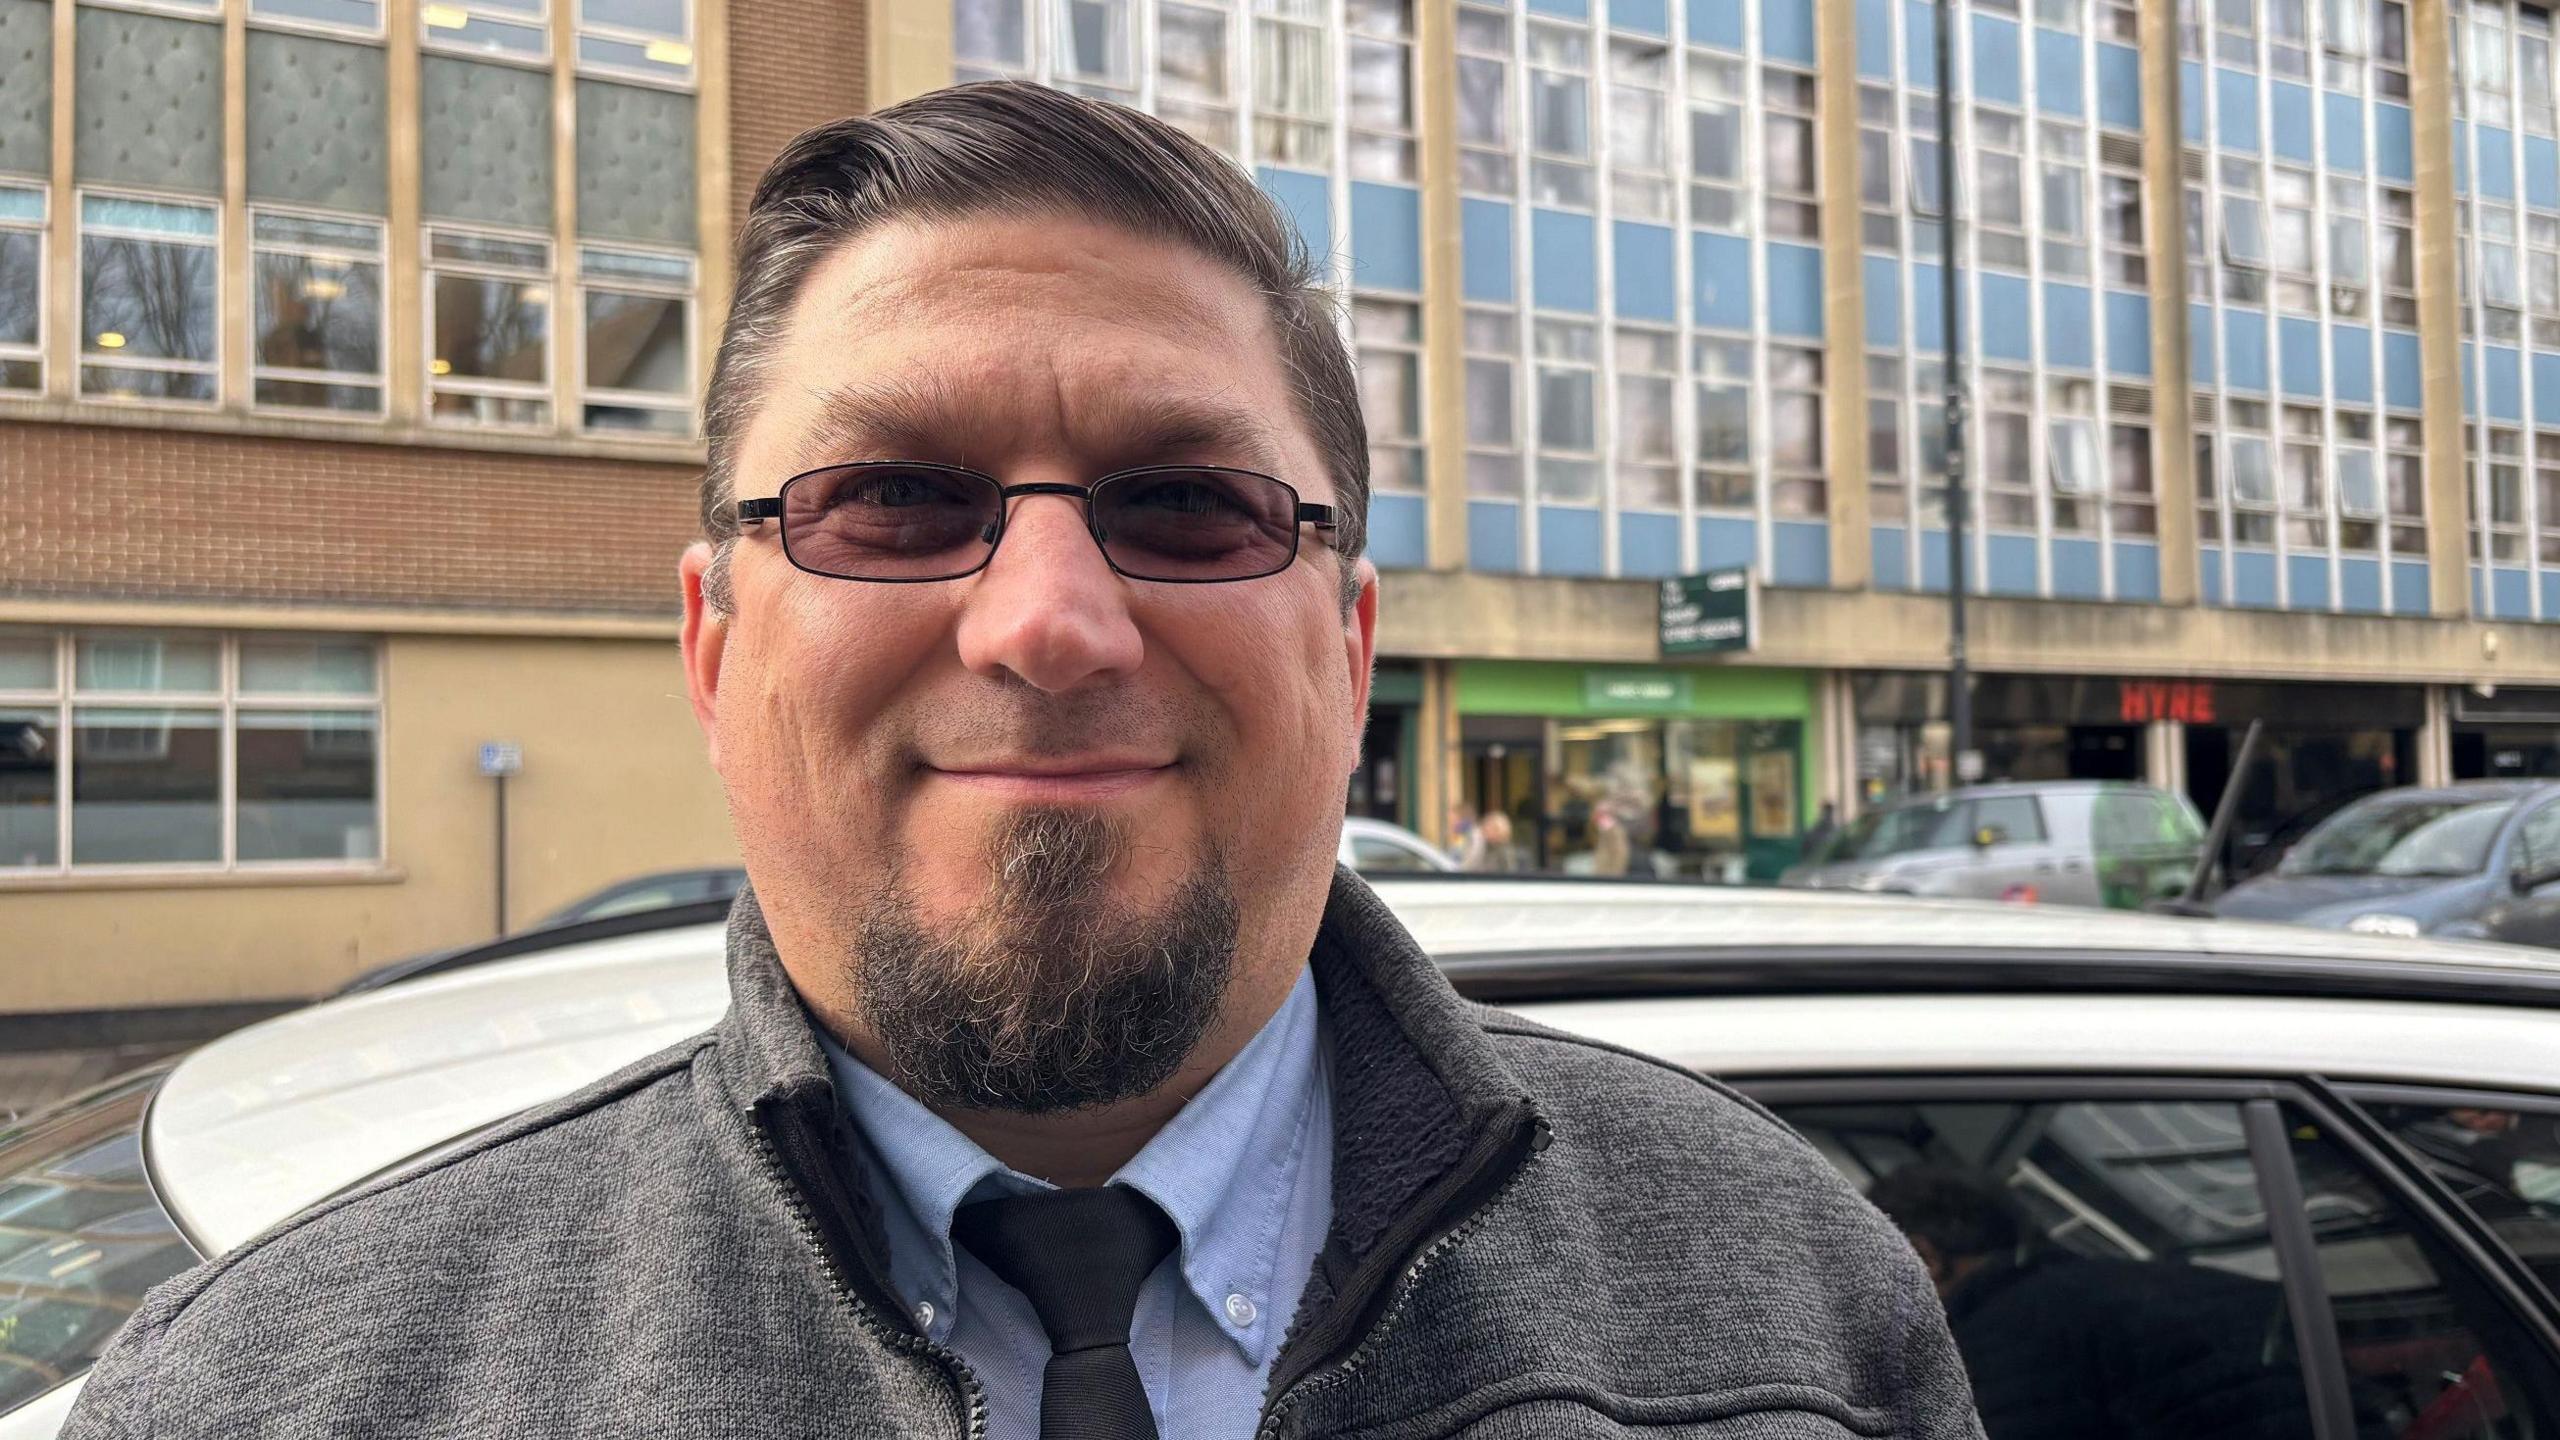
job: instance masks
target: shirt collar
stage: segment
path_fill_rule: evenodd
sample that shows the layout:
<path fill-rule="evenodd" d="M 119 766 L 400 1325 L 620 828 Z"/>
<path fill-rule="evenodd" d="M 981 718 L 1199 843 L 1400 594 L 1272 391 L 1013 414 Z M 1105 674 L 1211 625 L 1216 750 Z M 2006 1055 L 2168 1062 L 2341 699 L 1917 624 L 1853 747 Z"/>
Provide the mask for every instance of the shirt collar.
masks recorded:
<path fill-rule="evenodd" d="M 1313 976 L 1303 970 L 1282 1005 L 1240 1052 L 1111 1178 L 1153 1199 L 1178 1226 L 1185 1288 L 1218 1326 L 1257 1366 L 1268 1361 L 1290 1317 L 1273 1313 L 1279 1236 L 1310 1139 L 1309 1113 L 1322 1099 L 1326 1064 Z M 933 1306 L 928 1332 L 947 1337 L 959 1286 L 950 1226 L 958 1208 L 971 1200 L 1055 1188 L 1009 1169 L 946 1121 L 852 1055 L 821 1029 L 819 1038 L 842 1101 L 867 1139 L 892 1194 L 881 1199 L 903 1208 L 912 1230 L 903 1238 L 892 1223 L 891 1269 L 908 1302 Z"/>

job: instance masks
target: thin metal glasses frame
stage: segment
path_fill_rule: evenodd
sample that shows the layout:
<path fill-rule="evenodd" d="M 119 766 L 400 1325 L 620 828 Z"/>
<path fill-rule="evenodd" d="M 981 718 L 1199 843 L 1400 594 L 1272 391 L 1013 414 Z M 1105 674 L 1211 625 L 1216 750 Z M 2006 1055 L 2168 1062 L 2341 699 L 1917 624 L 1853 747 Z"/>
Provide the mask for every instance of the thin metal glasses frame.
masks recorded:
<path fill-rule="evenodd" d="M 1219 584 L 1262 578 L 1285 571 L 1301 553 L 1296 527 L 1291 528 L 1289 553 L 1269 568 L 1233 576 L 1167 578 L 1136 573 L 1120 564 L 1093 520 L 1093 496 L 1118 482 L 1164 474 L 1205 474 L 1241 476 L 1277 486 L 1291 498 L 1295 525 L 1312 525 L 1329 538 L 1339 525 L 1336 507 L 1300 501 L 1295 487 L 1273 476 L 1236 467 L 1185 464 L 1149 466 L 1109 473 L 1084 486 L 1045 482 L 1007 486 L 992 476 L 966 467 L 932 462 L 868 461 L 824 466 L 790 476 L 770 498 L 742 500 L 735 503 L 735 518 L 742 527 L 770 519 L 782 527 L 783 549 L 794 567 L 825 578 L 887 584 L 934 583 L 973 576 L 990 564 L 1010 523 L 1009 501 L 1022 496 L 1059 495 L 1077 498 L 1084 503 L 1086 527 L 1111 570 L 1125 578 L 1168 584 Z M 837 474 L 852 470 L 919 470 L 970 478 L 992 487 L 1001 499 L 984 554 L 969 568 L 938 575 L 885 577 L 849 576 L 803 564 L 792 549 L 788 525 L 782 525 L 786 496 L 793 485 L 812 476 Z"/>

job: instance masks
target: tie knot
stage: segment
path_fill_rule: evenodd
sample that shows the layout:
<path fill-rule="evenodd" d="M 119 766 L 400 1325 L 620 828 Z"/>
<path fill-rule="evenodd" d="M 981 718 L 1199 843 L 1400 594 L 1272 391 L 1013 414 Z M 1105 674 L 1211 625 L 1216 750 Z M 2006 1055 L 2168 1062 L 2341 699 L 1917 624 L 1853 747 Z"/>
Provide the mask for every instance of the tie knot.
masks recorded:
<path fill-rule="evenodd" d="M 1062 1190 L 972 1203 L 955 1212 L 953 1236 L 995 1275 L 1026 1296 L 1058 1355 L 1105 1346 L 1126 1346 L 1137 1296 L 1146 1278 L 1177 1245 L 1178 1228 L 1152 1200 L 1125 1185 Z"/>

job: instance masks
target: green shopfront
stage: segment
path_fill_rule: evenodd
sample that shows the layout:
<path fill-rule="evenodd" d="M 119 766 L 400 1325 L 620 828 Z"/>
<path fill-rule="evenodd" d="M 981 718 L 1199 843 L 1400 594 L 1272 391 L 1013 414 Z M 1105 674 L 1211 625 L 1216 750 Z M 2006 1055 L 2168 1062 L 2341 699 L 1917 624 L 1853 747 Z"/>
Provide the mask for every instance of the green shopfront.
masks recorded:
<path fill-rule="evenodd" d="M 1817 786 L 1812 771 L 1816 686 L 1813 672 L 1725 666 L 1602 666 L 1510 661 L 1462 661 L 1454 666 L 1460 749 L 1458 800 L 1465 816 L 1507 815 L 1513 843 L 1474 862 L 1481 868 L 1700 879 L 1733 883 L 1771 880 L 1799 855 Z"/>

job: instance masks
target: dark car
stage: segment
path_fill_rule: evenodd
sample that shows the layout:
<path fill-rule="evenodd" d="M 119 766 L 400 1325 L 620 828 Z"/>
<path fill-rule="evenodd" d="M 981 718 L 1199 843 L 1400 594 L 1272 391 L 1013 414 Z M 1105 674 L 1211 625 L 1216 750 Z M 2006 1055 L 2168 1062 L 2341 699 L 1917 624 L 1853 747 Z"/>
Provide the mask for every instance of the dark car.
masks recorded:
<path fill-rule="evenodd" d="M 569 924 L 687 904 L 732 901 L 747 881 L 744 869 L 735 866 L 697 868 L 654 873 L 619 882 L 560 909 L 536 922 L 536 928 Z"/>
<path fill-rule="evenodd" d="M 2272 871 L 2238 885 L 2214 902 L 2214 913 L 2227 917 L 2278 920 L 2378 934 L 2484 936 L 2494 933 L 2491 912 L 2560 878 L 2560 784 L 2478 780 L 2442 787 L 2389 790 L 2363 797 L 2309 831 Z M 2560 896 L 2554 896 L 2551 938 L 2560 939 Z"/>

